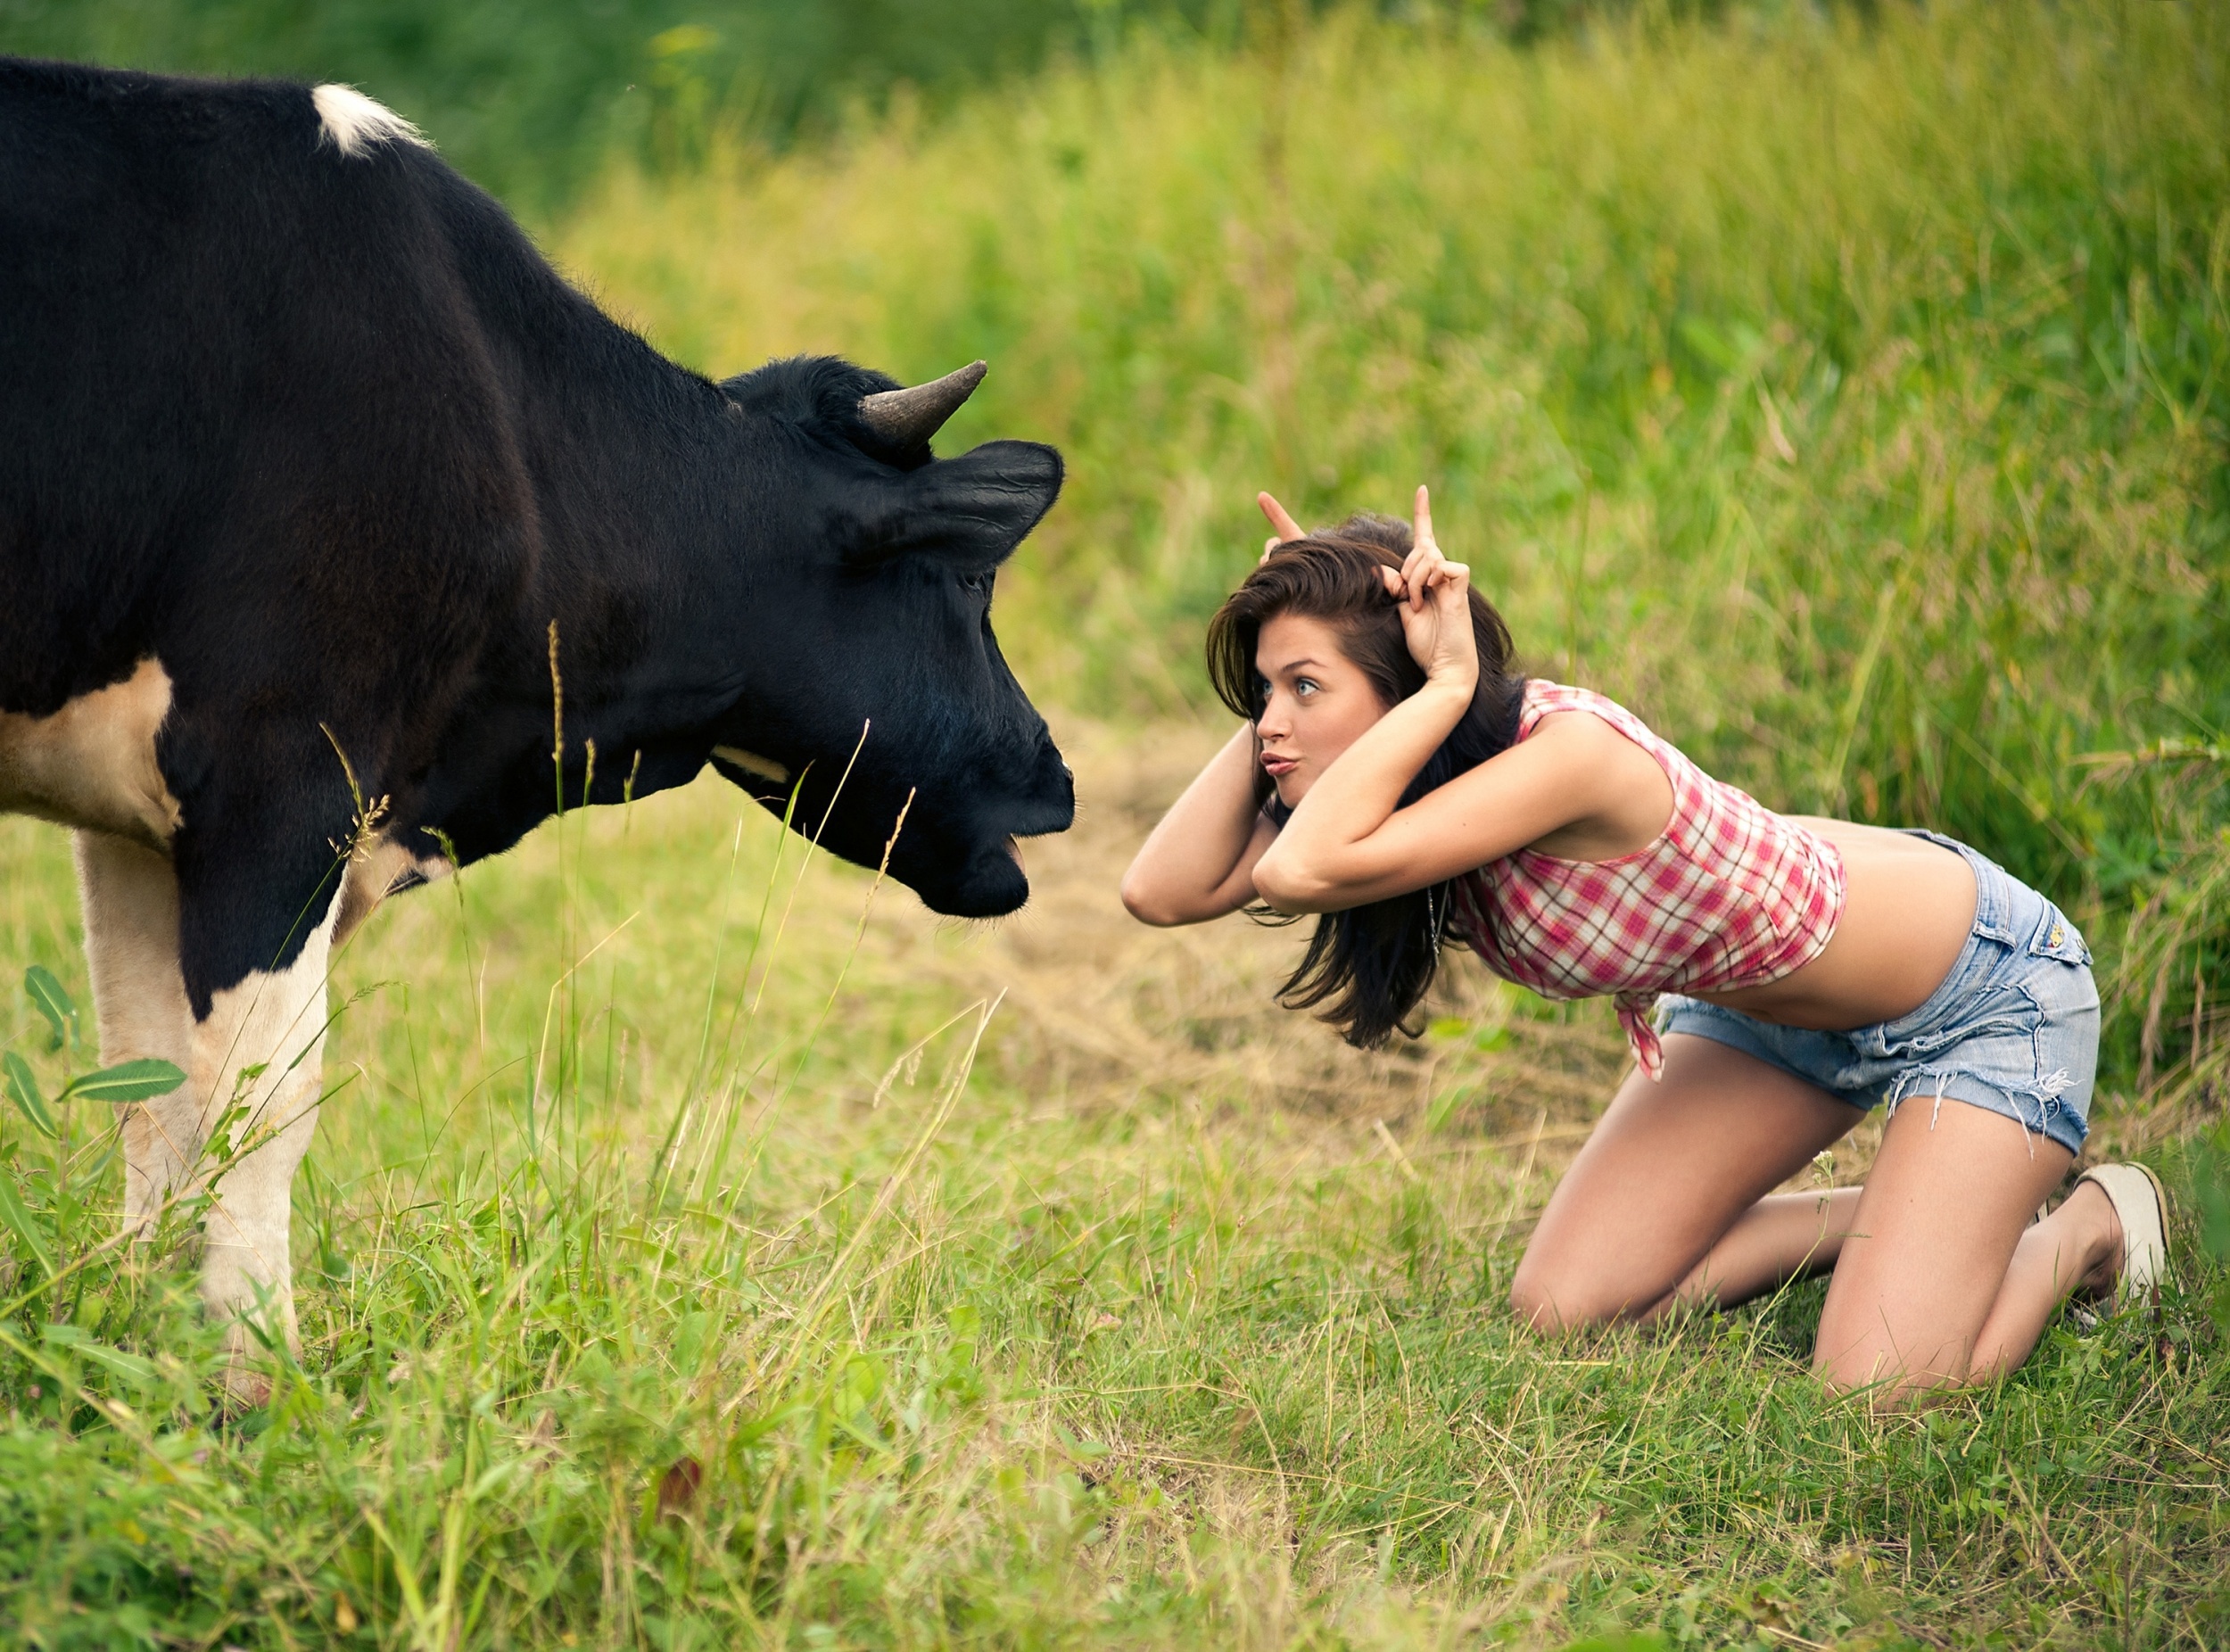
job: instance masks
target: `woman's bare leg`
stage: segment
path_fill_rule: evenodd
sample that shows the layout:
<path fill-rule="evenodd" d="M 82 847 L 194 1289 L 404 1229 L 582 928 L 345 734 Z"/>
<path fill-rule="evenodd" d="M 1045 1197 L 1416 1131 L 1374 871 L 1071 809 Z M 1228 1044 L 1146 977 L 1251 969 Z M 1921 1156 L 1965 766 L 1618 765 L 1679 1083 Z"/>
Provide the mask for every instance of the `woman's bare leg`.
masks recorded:
<path fill-rule="evenodd" d="M 2030 1225 L 2034 1210 L 2070 1167 L 2070 1153 L 2000 1114 L 1953 1099 L 1914 1098 L 1896 1112 L 1864 1187 L 1784 1195 L 1767 1193 L 1856 1123 L 1856 1111 L 1770 1065 L 1709 1040 L 1678 1034 L 1666 1038 L 1664 1082 L 1631 1076 L 1552 1197 L 1512 1283 L 1512 1302 L 1525 1324 L 1544 1330 L 1654 1317 L 1679 1301 L 1739 1302 L 1801 1274 L 1834 1268 L 1813 1363 L 1823 1381 L 1843 1389 L 1879 1386 L 1879 1402 L 1894 1404 L 1945 1386 L 1992 1380 L 2025 1360 L 2058 1306 L 2077 1288 L 2107 1289 L 2122 1262 L 2123 1237 L 2110 1202 L 2097 1187 L 2082 1185 L 2048 1219 Z"/>
<path fill-rule="evenodd" d="M 2123 1234 L 2111 1204 L 2101 1189 L 2085 1183 L 2051 1216 L 2023 1229 L 2006 1273 L 1977 1338 L 1966 1380 L 1986 1383 L 2024 1363 L 2058 1307 L 2076 1290 L 2110 1291 L 2122 1262 Z M 1846 1187 L 1816 1194 L 1771 1194 L 1752 1206 L 1656 1312 L 1679 1303 L 1709 1301 L 1730 1306 L 1771 1290 L 1790 1278 L 1826 1271 L 1835 1265 L 1845 1240 L 1856 1231 L 1862 1187 Z"/>
<path fill-rule="evenodd" d="M 1988 1381 L 2023 1364 L 2058 1306 L 2076 1289 L 2108 1290 L 2112 1286 L 2123 1261 L 2123 1231 L 2111 1202 L 2097 1185 L 2082 1183 L 2052 1216 L 2025 1230 L 2018 1243 L 2011 1266 L 1978 1336 L 1970 1380 Z"/>
<path fill-rule="evenodd" d="M 1813 1366 L 1822 1379 L 1839 1389 L 1876 1388 L 1878 1403 L 1897 1404 L 1926 1391 L 1989 1379 L 2028 1355 L 2051 1312 L 2085 1278 L 2118 1265 L 2120 1236 L 2109 1208 L 2102 1223 L 2086 1187 L 2046 1222 L 2029 1227 L 2036 1206 L 2066 1173 L 2073 1155 L 2003 1115 L 1953 1099 L 1939 1103 L 1925 1094 L 1909 1099 L 1891 1120 L 1861 1197 L 1823 1308 Z"/>
<path fill-rule="evenodd" d="M 1734 1301 L 1833 1258 L 1856 1201 L 1809 1194 L 1764 1198 L 1860 1120 L 1860 1111 L 1772 1065 L 1712 1040 L 1677 1033 L 1665 1037 L 1664 1079 L 1631 1075 L 1549 1202 L 1512 1284 L 1511 1301 L 1524 1322 L 1545 1330 L 1648 1317 L 1679 1290 Z"/>
<path fill-rule="evenodd" d="M 1772 1290 L 1789 1280 L 1826 1271 L 1834 1266 L 1855 1218 L 1862 1188 L 1847 1187 L 1796 1194 L 1768 1194 L 1747 1210 L 1674 1290 L 1648 1313 L 1652 1318 L 1677 1305 L 1714 1304 L 1729 1308 Z"/>

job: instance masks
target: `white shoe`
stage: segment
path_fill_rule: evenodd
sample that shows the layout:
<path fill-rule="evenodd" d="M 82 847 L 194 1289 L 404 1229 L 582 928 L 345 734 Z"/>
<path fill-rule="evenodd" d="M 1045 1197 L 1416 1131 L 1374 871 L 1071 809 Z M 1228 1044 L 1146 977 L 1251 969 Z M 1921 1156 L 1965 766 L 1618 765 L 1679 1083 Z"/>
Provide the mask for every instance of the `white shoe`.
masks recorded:
<path fill-rule="evenodd" d="M 2167 1276 L 2166 1194 L 2155 1173 L 2141 1163 L 2110 1163 L 2085 1171 L 2077 1182 L 2095 1184 L 2110 1201 L 2119 1221 L 2124 1237 L 2124 1258 L 2115 1286 L 2116 1301 L 2125 1303 L 2139 1298 L 2150 1299 L 2157 1284 Z"/>

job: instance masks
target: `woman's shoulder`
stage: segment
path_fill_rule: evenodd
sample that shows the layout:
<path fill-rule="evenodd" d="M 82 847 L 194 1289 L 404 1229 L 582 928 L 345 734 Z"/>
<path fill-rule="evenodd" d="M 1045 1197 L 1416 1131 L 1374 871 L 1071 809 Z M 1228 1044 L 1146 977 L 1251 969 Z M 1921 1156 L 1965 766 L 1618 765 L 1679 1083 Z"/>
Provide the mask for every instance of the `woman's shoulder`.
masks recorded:
<path fill-rule="evenodd" d="M 1661 739 L 1637 715 L 1606 696 L 1585 688 L 1559 683 L 1542 678 L 1530 678 L 1525 682 L 1518 723 L 1518 739 L 1532 735 L 1546 718 L 1564 713 L 1585 712 L 1644 744 L 1662 744 Z"/>
<path fill-rule="evenodd" d="M 1677 747 L 1623 705 L 1590 689 L 1533 679 L 1527 685 L 1518 727 L 1518 739 L 1539 739 L 1567 747 L 1570 763 L 1606 764 L 1622 770 L 1634 753 L 1649 760 L 1673 786 L 1676 800 L 1686 791 L 1711 784 L 1710 778 Z M 1571 713 L 1587 713 L 1585 716 L 1565 715 Z"/>

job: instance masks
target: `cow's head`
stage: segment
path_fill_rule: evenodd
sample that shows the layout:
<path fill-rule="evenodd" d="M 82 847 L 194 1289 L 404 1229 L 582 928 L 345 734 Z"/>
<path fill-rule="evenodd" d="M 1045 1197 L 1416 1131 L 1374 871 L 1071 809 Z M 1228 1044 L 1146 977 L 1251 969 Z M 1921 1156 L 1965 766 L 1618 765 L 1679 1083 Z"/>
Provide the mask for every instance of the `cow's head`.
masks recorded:
<path fill-rule="evenodd" d="M 1043 721 L 1006 665 L 990 626 L 995 572 L 1053 504 L 1063 476 L 1059 453 L 1042 444 L 1001 440 L 946 460 L 932 456 L 929 440 L 983 376 L 983 363 L 913 389 L 839 359 L 778 360 L 722 386 L 760 437 L 750 445 L 775 470 L 753 496 L 776 501 L 753 530 L 755 577 L 747 688 L 712 751 L 718 770 L 822 846 L 860 864 L 878 865 L 900 822 L 889 870 L 938 913 L 979 918 L 1015 911 L 1029 893 L 1015 839 L 1068 829 L 1075 814 L 1072 779 Z"/>

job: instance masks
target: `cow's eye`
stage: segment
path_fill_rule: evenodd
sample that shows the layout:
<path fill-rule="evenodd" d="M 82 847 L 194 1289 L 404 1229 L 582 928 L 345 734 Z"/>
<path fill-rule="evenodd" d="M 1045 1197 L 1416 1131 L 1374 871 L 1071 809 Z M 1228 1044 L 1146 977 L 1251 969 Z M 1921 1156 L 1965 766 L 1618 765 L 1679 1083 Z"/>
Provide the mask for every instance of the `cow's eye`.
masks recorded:
<path fill-rule="evenodd" d="M 986 594 L 990 591 L 994 576 L 988 570 L 964 574 L 960 576 L 960 582 L 963 589 L 977 594 Z"/>

